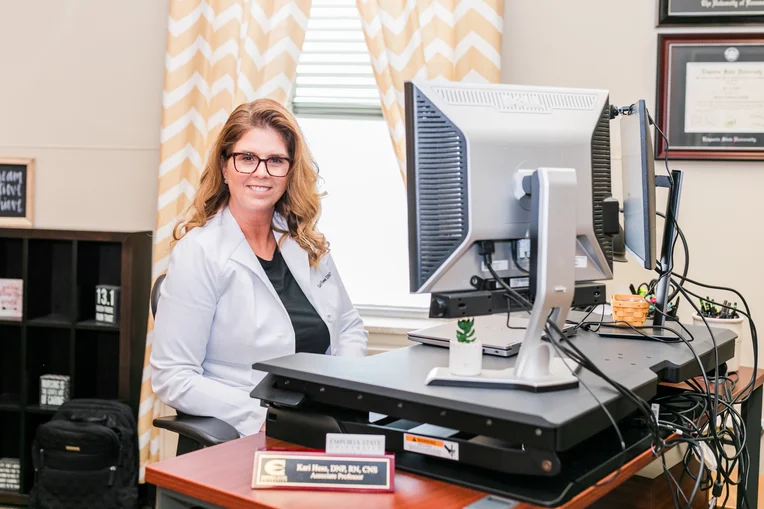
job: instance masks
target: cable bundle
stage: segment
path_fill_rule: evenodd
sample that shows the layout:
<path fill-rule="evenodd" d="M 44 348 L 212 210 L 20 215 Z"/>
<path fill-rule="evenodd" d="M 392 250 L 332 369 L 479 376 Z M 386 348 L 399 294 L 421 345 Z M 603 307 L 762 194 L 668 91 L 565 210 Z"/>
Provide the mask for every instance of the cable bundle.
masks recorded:
<path fill-rule="evenodd" d="M 714 345 L 713 375 L 709 376 L 692 345 L 693 335 L 687 327 L 676 321 L 682 333 L 667 327 L 660 327 L 677 335 L 676 339 L 664 339 L 653 337 L 636 327 L 626 324 L 646 339 L 672 343 L 684 343 L 693 354 L 702 375 L 698 379 L 687 381 L 690 389 L 680 394 L 658 398 L 652 402 L 660 405 L 657 418 L 650 405 L 632 391 L 607 376 L 572 341 L 561 341 L 565 337 L 556 323 L 547 317 L 546 335 L 559 356 L 566 356 L 605 381 L 635 405 L 651 436 L 653 453 L 662 460 L 664 473 L 671 491 L 675 508 L 690 508 L 699 491 L 712 490 L 711 508 L 718 498 L 725 504 L 729 497 L 729 487 L 735 485 L 739 492 L 745 493 L 750 469 L 750 458 L 745 444 L 747 431 L 742 417 L 735 406 L 748 400 L 753 392 L 758 358 L 758 344 L 756 328 L 745 298 L 735 289 L 701 283 L 687 277 L 690 256 L 686 238 L 675 222 L 685 253 L 685 265 L 682 275 L 662 270 L 658 262 L 658 279 L 653 281 L 648 295 L 654 292 L 661 279 L 668 277 L 672 290 L 670 300 L 677 294 L 682 294 L 703 319 Z M 720 370 L 716 339 L 703 314 L 691 297 L 703 298 L 684 286 L 688 283 L 699 287 L 734 293 L 746 311 L 736 309 L 728 302 L 721 304 L 705 299 L 709 303 L 724 309 L 735 311 L 748 319 L 754 351 L 753 375 L 735 397 L 733 393 L 740 382 L 736 374 L 729 376 L 717 376 Z M 533 305 L 501 279 L 492 266 L 493 242 L 480 242 L 479 251 L 493 277 L 506 292 L 505 296 L 529 312 Z M 678 481 L 668 470 L 662 453 L 666 448 L 680 444 L 687 444 L 682 475 Z M 598 403 L 612 424 L 620 442 L 621 449 L 625 452 L 625 442 L 618 426 L 610 413 L 581 379 L 576 369 L 570 371 Z M 596 332 L 601 325 L 616 324 L 604 322 L 604 307 L 599 321 L 587 321 L 594 308 L 575 326 Z M 695 480 L 692 492 L 687 496 L 680 487 L 685 474 Z M 623 467 L 623 460 L 616 473 L 602 483 L 613 481 Z M 694 456 L 697 460 L 697 471 L 693 472 L 691 460 Z M 673 320 L 656 306 L 655 311 Z"/>
<path fill-rule="evenodd" d="M 738 311 L 749 320 L 754 351 L 754 374 L 735 398 L 733 393 L 739 382 L 737 375 L 721 377 L 709 377 L 692 345 L 693 338 L 690 330 L 677 321 L 685 334 L 677 334 L 677 340 L 669 342 L 683 342 L 692 352 L 702 374 L 699 381 L 690 379 L 687 383 L 691 389 L 679 394 L 657 398 L 652 402 L 660 405 L 657 420 L 650 404 L 630 390 L 607 376 L 571 341 L 560 341 L 564 334 L 551 319 L 547 319 L 546 333 L 559 356 L 563 354 L 602 379 L 635 405 L 651 435 L 653 453 L 662 460 L 664 473 L 670 486 L 675 508 L 691 507 L 699 491 L 712 489 L 713 501 L 722 497 L 725 504 L 729 496 L 729 486 L 736 485 L 739 492 L 746 492 L 750 461 L 745 445 L 746 430 L 743 418 L 734 406 L 744 402 L 751 396 L 754 386 L 758 354 L 756 329 L 746 301 L 740 293 L 733 289 L 708 285 L 689 279 L 685 273 L 683 277 L 685 282 L 708 288 L 731 291 L 736 294 L 745 307 L 745 312 Z M 669 472 L 662 454 L 666 448 L 682 443 L 687 444 L 682 477 L 678 480 Z M 506 291 L 506 296 L 525 310 L 532 310 L 532 304 L 521 295 L 512 289 L 496 274 L 491 261 L 491 248 L 483 248 L 485 264 L 493 276 Z M 590 393 L 605 413 L 616 431 L 622 451 L 625 451 L 625 442 L 618 426 L 610 413 L 581 379 L 577 371 L 571 370 L 582 386 Z M 694 306 L 689 296 L 696 295 L 677 280 L 671 277 L 671 284 Z M 690 496 L 685 495 L 680 487 L 684 474 L 696 481 Z M 714 343 L 714 373 L 719 373 L 719 360 L 713 331 L 706 325 Z M 588 325 L 602 325 L 606 322 L 585 322 L 586 318 L 577 325 L 591 329 Z M 698 472 L 692 472 L 690 459 L 694 456 L 699 462 Z M 604 482 L 609 482 L 620 473 L 623 462 L 614 475 Z M 734 473 L 735 469 L 743 482 L 738 482 Z M 666 339 L 652 338 L 666 343 Z M 670 274 L 660 274 L 664 278 Z"/>

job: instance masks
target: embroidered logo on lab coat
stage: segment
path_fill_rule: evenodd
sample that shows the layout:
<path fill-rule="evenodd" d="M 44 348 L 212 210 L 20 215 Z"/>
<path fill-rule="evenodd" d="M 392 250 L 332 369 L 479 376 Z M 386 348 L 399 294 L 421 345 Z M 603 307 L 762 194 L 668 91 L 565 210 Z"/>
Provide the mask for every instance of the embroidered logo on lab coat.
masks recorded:
<path fill-rule="evenodd" d="M 332 273 L 330 272 L 328 272 L 321 281 L 317 284 L 318 288 L 321 288 L 326 281 L 331 278 Z"/>

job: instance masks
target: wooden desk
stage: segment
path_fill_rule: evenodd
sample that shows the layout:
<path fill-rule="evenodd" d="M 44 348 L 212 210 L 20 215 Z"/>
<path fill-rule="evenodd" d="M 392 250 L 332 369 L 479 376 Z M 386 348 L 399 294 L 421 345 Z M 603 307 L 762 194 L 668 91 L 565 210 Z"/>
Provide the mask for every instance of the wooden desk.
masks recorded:
<path fill-rule="evenodd" d="M 250 488 L 255 450 L 259 448 L 284 448 L 298 450 L 303 448 L 266 437 L 262 433 L 170 459 L 148 466 L 146 470 L 146 481 L 157 486 L 157 509 L 186 509 L 191 507 L 241 509 L 326 508 L 330 507 L 371 509 L 410 508 L 462 509 L 486 497 L 485 493 L 401 471 L 397 471 L 395 480 L 396 492 L 391 494 L 375 494 L 274 490 L 254 490 Z M 564 505 L 559 509 L 580 509 L 589 507 L 623 484 L 655 459 L 650 451 L 645 452 L 623 466 L 619 475 L 611 482 L 602 486 L 589 488 Z M 759 434 L 762 386 L 764 382 L 764 370 L 758 370 L 754 395 L 749 401 L 743 415 L 746 425 L 755 424 L 748 436 L 756 439 L 749 441 L 752 469 L 748 493 L 753 503 L 749 507 L 756 507 L 758 484 Z M 635 507 L 641 500 L 634 498 L 634 490 L 624 490 L 623 498 L 616 493 L 607 497 L 608 507 Z M 742 386 L 751 378 L 751 368 L 740 368 L 740 382 Z M 539 509 L 531 504 L 521 503 L 513 506 L 507 504 L 506 509 Z"/>

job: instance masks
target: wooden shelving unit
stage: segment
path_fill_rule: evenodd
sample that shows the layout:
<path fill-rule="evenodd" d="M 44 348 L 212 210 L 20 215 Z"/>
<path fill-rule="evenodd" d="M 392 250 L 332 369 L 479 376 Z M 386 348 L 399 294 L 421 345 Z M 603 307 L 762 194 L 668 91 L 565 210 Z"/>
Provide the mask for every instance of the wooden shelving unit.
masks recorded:
<path fill-rule="evenodd" d="M 21 464 L 21 493 L 0 492 L 0 504 L 26 504 L 34 479 L 34 471 L 30 456 L 31 446 L 37 427 L 51 418 L 55 410 L 39 406 L 39 376 L 45 374 L 70 375 L 70 397 L 116 399 L 129 404 L 137 418 L 149 307 L 151 276 L 151 232 L 108 232 L 19 229 L 0 229 L 0 278 L 21 279 L 24 284 L 23 319 L 0 318 L 0 457 L 19 457 Z M 95 321 L 95 287 L 100 284 L 117 285 L 121 291 L 119 325 L 101 324 Z"/>

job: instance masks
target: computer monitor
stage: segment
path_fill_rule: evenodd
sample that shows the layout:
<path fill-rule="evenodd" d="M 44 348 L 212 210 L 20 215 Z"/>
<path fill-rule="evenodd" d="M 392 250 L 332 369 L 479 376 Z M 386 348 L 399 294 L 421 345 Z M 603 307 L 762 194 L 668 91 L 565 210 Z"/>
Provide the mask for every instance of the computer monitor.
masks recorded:
<path fill-rule="evenodd" d="M 530 238 L 531 200 L 522 191 L 522 178 L 541 167 L 573 168 L 576 176 L 575 257 L 570 260 L 577 282 L 612 279 L 612 238 L 603 232 L 603 201 L 611 196 L 608 92 L 600 90 L 424 81 L 413 80 L 405 84 L 410 285 L 412 293 L 445 292 L 475 289 L 470 280 L 474 275 L 491 278 L 478 252 L 477 241 L 495 240 L 494 267 L 501 277 L 524 277 L 527 260 L 519 260 L 522 269 L 513 262 L 512 241 Z"/>
<path fill-rule="evenodd" d="M 628 108 L 624 108 L 623 115 L 620 119 L 622 163 L 622 179 L 624 222 L 624 240 L 626 251 L 641 263 L 645 269 L 654 270 L 656 265 L 656 202 L 654 161 L 652 155 L 652 145 L 647 114 L 644 100 L 640 100 Z"/>
<path fill-rule="evenodd" d="M 530 239 L 530 258 L 527 268 L 533 307 L 515 368 L 498 376 L 506 388 L 508 379 L 518 388 L 538 391 L 569 387 L 578 381 L 541 339 L 550 316 L 561 331 L 571 304 L 576 281 L 612 279 L 612 240 L 603 230 L 603 204 L 611 195 L 610 174 L 609 95 L 603 90 L 413 80 L 405 84 L 409 233 L 410 290 L 417 293 L 473 290 L 476 279 L 493 278 L 485 257 L 488 249 L 496 275 L 501 279 L 526 275 L 513 258 L 512 247 L 518 239 Z M 451 378 L 442 382 L 452 385 L 471 383 Z"/>

